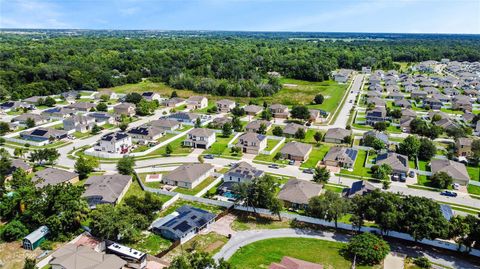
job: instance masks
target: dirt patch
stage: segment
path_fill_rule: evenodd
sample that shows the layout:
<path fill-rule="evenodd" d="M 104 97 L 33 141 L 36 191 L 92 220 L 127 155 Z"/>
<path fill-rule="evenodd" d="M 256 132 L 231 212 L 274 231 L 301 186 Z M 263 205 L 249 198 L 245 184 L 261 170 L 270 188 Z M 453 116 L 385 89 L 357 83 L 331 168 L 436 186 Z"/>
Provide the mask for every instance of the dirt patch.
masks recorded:
<path fill-rule="evenodd" d="M 2 269 L 12 269 L 23 268 L 25 257 L 34 258 L 41 254 L 42 250 L 38 248 L 33 251 L 26 250 L 22 248 L 20 242 L 11 242 L 9 243 L 0 243 L 0 264 L 4 264 L 3 265 Z"/>
<path fill-rule="evenodd" d="M 219 248 L 223 246 L 225 243 L 221 241 L 217 241 L 209 245 L 205 248 L 205 252 L 210 253 Z"/>
<path fill-rule="evenodd" d="M 236 220 L 236 216 L 232 214 L 229 214 L 225 216 L 218 220 L 207 228 L 201 231 L 200 234 L 207 234 L 212 231 L 221 235 L 226 236 L 236 233 L 231 227 L 232 223 Z"/>

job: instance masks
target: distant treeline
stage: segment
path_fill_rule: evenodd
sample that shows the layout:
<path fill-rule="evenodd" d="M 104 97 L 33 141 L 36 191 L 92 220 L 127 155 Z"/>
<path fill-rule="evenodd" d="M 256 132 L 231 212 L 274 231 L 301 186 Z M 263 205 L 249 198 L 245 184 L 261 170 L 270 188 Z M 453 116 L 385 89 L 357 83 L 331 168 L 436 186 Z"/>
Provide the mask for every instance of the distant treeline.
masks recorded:
<path fill-rule="evenodd" d="M 480 60 L 480 42 L 473 37 L 453 36 L 449 38 L 431 39 L 433 38 L 374 41 L 360 40 L 348 41 L 320 41 L 280 38 L 274 39 L 219 35 L 205 36 L 145 37 L 141 36 L 133 38 L 83 35 L 71 37 L 63 35 L 35 39 L 30 35 L 14 35 L 5 33 L 0 35 L 0 96 L 11 95 L 14 99 L 37 95 L 56 94 L 69 90 L 92 90 L 137 82 L 146 77 L 156 81 L 162 81 L 176 88 L 187 88 L 196 91 L 220 95 L 243 96 L 268 96 L 279 90 L 280 86 L 277 80 L 269 77 L 266 72 L 275 71 L 286 77 L 312 81 L 320 81 L 329 79 L 332 70 L 339 68 L 359 69 L 366 64 L 376 69 L 396 69 L 400 67 L 394 61 L 411 62 L 448 58 L 461 61 L 473 61 Z"/>

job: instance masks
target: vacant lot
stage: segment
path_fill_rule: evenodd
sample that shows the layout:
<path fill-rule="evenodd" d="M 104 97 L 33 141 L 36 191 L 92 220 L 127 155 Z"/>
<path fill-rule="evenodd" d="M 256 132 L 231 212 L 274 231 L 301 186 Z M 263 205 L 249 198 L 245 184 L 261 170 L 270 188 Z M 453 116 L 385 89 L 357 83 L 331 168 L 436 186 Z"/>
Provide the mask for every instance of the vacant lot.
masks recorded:
<path fill-rule="evenodd" d="M 39 247 L 34 251 L 28 251 L 22 248 L 20 241 L 16 241 L 18 242 L 2 243 L 0 245 L 0 260 L 3 264 L 2 269 L 12 269 L 23 268 L 24 263 L 24 259 L 27 257 L 34 258 L 43 252 Z"/>

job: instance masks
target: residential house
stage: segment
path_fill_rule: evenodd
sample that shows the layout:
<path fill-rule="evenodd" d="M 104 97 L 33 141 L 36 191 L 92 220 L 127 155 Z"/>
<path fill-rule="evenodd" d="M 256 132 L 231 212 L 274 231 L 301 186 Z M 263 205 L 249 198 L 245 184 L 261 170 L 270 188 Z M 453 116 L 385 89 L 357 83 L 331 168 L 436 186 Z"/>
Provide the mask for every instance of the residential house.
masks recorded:
<path fill-rule="evenodd" d="M 426 98 L 428 94 L 426 93 L 428 92 L 417 90 L 411 92 L 411 98 L 414 99 L 422 99 Z"/>
<path fill-rule="evenodd" d="M 361 70 L 363 74 L 371 74 L 371 67 L 367 66 L 363 66 Z"/>
<path fill-rule="evenodd" d="M 1 103 L 0 106 L 0 110 L 4 112 L 8 112 L 19 109 L 28 109 L 30 110 L 35 109 L 35 105 L 28 104 L 24 102 L 16 101 L 6 101 L 8 102 Z"/>
<path fill-rule="evenodd" d="M 434 125 L 442 127 L 443 129 L 456 128 L 457 126 L 450 118 L 446 117 L 443 118 L 437 121 L 433 122 L 434 124 Z"/>
<path fill-rule="evenodd" d="M 475 131 L 478 133 L 480 133 L 480 120 L 478 121 L 477 122 L 477 123 L 475 127 Z"/>
<path fill-rule="evenodd" d="M 172 120 L 176 120 L 178 122 L 188 125 L 195 125 L 195 124 L 197 121 L 197 119 L 201 119 L 199 120 L 204 123 L 205 119 L 202 115 L 193 113 L 185 112 L 178 112 L 176 113 L 170 114 L 167 118 Z"/>
<path fill-rule="evenodd" d="M 394 102 L 394 106 L 405 108 L 411 108 L 412 106 L 410 101 L 408 100 L 403 99 L 401 100 L 395 100 Z"/>
<path fill-rule="evenodd" d="M 470 157 L 473 155 L 472 148 L 472 144 L 473 140 L 474 139 L 461 137 L 456 140 L 455 147 L 457 156 Z"/>
<path fill-rule="evenodd" d="M 109 241 L 108 244 L 106 241 L 106 248 L 105 250 L 107 254 L 113 254 L 127 262 L 127 266 L 123 268 L 127 268 L 144 269 L 144 268 L 148 269 L 147 264 L 147 254 L 138 250 L 134 249 L 129 246 L 120 245 L 120 244 Z"/>
<path fill-rule="evenodd" d="M 439 90 L 437 88 L 433 87 L 424 87 L 424 91 L 427 92 L 428 95 L 432 95 L 440 93 L 439 92 Z"/>
<path fill-rule="evenodd" d="M 142 95 L 143 98 L 148 101 L 153 101 L 157 100 L 159 102 L 161 101 L 161 97 L 160 94 L 159 94 L 155 92 L 143 92 Z"/>
<path fill-rule="evenodd" d="M 246 125 L 245 130 L 248 132 L 259 132 L 261 125 L 262 125 L 266 126 L 265 131 L 267 131 L 271 128 L 272 124 L 271 122 L 264 120 L 257 120 L 250 122 Z"/>
<path fill-rule="evenodd" d="M 263 176 L 264 172 L 261 170 L 257 169 L 247 162 L 242 161 L 233 165 L 231 169 L 226 173 L 224 174 L 223 181 L 226 182 L 247 183 L 253 181 L 253 180 Z"/>
<path fill-rule="evenodd" d="M 367 181 L 362 180 L 353 182 L 351 187 L 346 189 L 342 192 L 342 196 L 349 198 L 352 198 L 357 195 L 365 195 L 375 190 L 377 188 L 376 187 Z"/>
<path fill-rule="evenodd" d="M 218 111 L 225 113 L 226 113 L 230 112 L 234 107 L 235 109 L 236 104 L 234 101 L 227 99 L 224 99 L 217 101 L 216 104 Z"/>
<path fill-rule="evenodd" d="M 368 97 L 372 96 L 375 97 L 381 97 L 381 93 L 383 92 L 383 86 L 380 84 L 370 84 L 368 88 L 367 95 Z"/>
<path fill-rule="evenodd" d="M 168 107 L 178 107 L 186 104 L 186 100 L 182 98 L 174 97 L 175 98 L 171 98 L 165 101 L 164 100 L 164 105 Z"/>
<path fill-rule="evenodd" d="M 216 117 L 218 118 L 214 118 L 211 123 L 210 123 L 213 128 L 221 129 L 227 123 L 231 123 L 232 121 L 233 120 L 229 117 Z"/>
<path fill-rule="evenodd" d="M 39 101 L 43 100 L 48 96 L 32 96 L 30 97 L 29 97 L 25 99 L 23 99 L 23 102 L 31 104 L 35 104 L 39 103 Z"/>
<path fill-rule="evenodd" d="M 107 124 L 115 124 L 115 119 L 111 114 L 103 112 L 91 112 L 93 113 L 89 113 L 88 116 L 93 118 L 95 122 L 96 125 L 101 126 Z"/>
<path fill-rule="evenodd" d="M 295 136 L 296 132 L 300 129 L 303 129 L 305 133 L 307 132 L 308 128 L 305 126 L 295 123 L 288 123 L 284 128 L 283 130 L 283 134 L 286 136 L 291 137 Z"/>
<path fill-rule="evenodd" d="M 41 188 L 48 185 L 55 185 L 63 183 L 69 183 L 73 184 L 79 181 L 79 176 L 77 173 L 71 172 L 64 170 L 51 167 L 47 167 L 46 169 L 39 171 L 35 173 L 32 180 L 35 184 L 36 187 Z"/>
<path fill-rule="evenodd" d="M 104 254 L 96 251 L 88 246 L 73 244 L 66 244 L 54 252 L 51 256 L 51 258 L 48 263 L 52 269 L 85 269 L 89 268 L 102 269 L 119 269 L 126 268 L 127 262 L 113 254 Z"/>
<path fill-rule="evenodd" d="M 90 131 L 95 124 L 95 118 L 89 116 L 83 115 L 74 115 L 74 116 L 67 118 L 63 120 L 63 128 L 65 131 L 69 131 L 74 130 L 78 132 L 82 133 Z"/>
<path fill-rule="evenodd" d="M 54 140 L 60 140 L 65 138 L 69 135 L 66 131 L 54 129 L 52 128 L 46 128 L 40 127 L 32 130 L 26 131 L 20 133 L 20 137 L 23 139 L 38 142 L 44 142 Z"/>
<path fill-rule="evenodd" d="M 110 99 L 117 99 L 118 97 L 118 95 L 114 92 L 110 90 L 103 90 L 96 93 L 95 94 L 95 99 L 102 99 L 102 96 L 107 96 L 109 100 Z"/>
<path fill-rule="evenodd" d="M 214 166 L 210 164 L 204 163 L 191 163 L 189 164 L 184 164 L 178 167 L 167 174 L 164 175 L 162 181 L 166 184 L 180 187 L 189 189 L 193 189 L 213 174 L 214 170 Z"/>
<path fill-rule="evenodd" d="M 387 112 L 385 108 L 386 107 L 376 107 L 372 110 L 367 111 L 366 116 L 366 123 L 373 126 L 373 125 L 378 122 L 382 122 L 386 121 L 387 116 Z"/>
<path fill-rule="evenodd" d="M 313 109 L 309 109 L 310 116 L 309 119 L 310 122 L 316 122 L 320 120 L 323 116 L 320 110 Z"/>
<path fill-rule="evenodd" d="M 76 114 L 76 110 L 71 109 L 63 107 L 55 107 L 43 111 L 41 114 L 44 117 L 50 120 L 62 120 L 66 118 L 70 117 Z"/>
<path fill-rule="evenodd" d="M 88 102 L 75 102 L 77 103 L 73 103 L 67 106 L 64 107 L 67 108 L 74 110 L 78 112 L 90 112 L 91 110 L 96 108 L 96 104 Z"/>
<path fill-rule="evenodd" d="M 397 93 L 397 94 L 401 92 L 401 91 L 397 84 L 396 86 L 396 81 L 393 85 L 390 85 L 386 87 L 386 91 L 392 95 L 393 93 Z M 402 98 L 404 98 L 404 95 L 403 94 L 396 96 L 401 99 Z M 392 97 L 390 97 L 394 99 L 396 98 Z"/>
<path fill-rule="evenodd" d="M 23 238 L 22 243 L 22 247 L 27 250 L 33 250 L 40 246 L 41 243 L 46 240 L 46 237 L 49 233 L 50 232 L 47 226 L 43 225 L 38 228 L 34 231 Z"/>
<path fill-rule="evenodd" d="M 149 122 L 149 125 L 159 128 L 163 129 L 163 130 L 172 132 L 173 131 L 180 129 L 182 126 L 181 122 L 174 120 L 166 118 L 163 118 Z"/>
<path fill-rule="evenodd" d="M 69 90 L 71 91 L 63 92 L 60 94 L 61 98 L 62 98 L 68 102 L 74 102 L 80 94 L 80 92 L 73 90 Z"/>
<path fill-rule="evenodd" d="M 216 135 L 214 131 L 209 129 L 203 128 L 195 128 L 188 132 L 187 137 L 183 142 L 184 146 L 196 148 L 207 149 L 216 141 Z"/>
<path fill-rule="evenodd" d="M 363 139 L 364 139 L 368 136 L 372 136 L 381 141 L 385 144 L 387 145 L 389 144 L 389 140 L 388 135 L 382 132 L 381 132 L 374 130 L 370 130 L 372 131 L 368 131 L 363 134 Z"/>
<path fill-rule="evenodd" d="M 345 83 L 347 82 L 349 78 L 352 73 L 352 70 L 345 69 L 341 69 L 333 73 L 333 76 L 335 81 L 341 83 Z"/>
<path fill-rule="evenodd" d="M 97 205 L 102 204 L 118 204 L 122 199 L 129 188 L 132 182 L 132 175 L 126 175 L 114 174 L 112 175 L 103 175 L 91 176 L 86 180 L 84 185 L 86 189 L 82 196 L 82 197 L 86 199 L 91 209 L 95 209 Z"/>
<path fill-rule="evenodd" d="M 152 224 L 152 231 L 159 234 L 164 238 L 176 241 L 178 240 L 183 243 L 195 236 L 198 232 L 207 227 L 215 221 L 216 215 L 205 210 L 193 207 L 188 205 L 185 205 L 175 210 L 176 211 L 157 221 Z"/>
<path fill-rule="evenodd" d="M 286 184 L 285 183 L 277 196 L 279 200 L 283 201 L 286 208 L 302 209 L 306 209 L 308 207 L 308 203 L 311 198 L 319 196 L 323 190 L 323 185 L 319 184 L 309 181 L 298 179 L 293 178 L 288 180 Z"/>
<path fill-rule="evenodd" d="M 329 128 L 324 137 L 324 141 L 328 143 L 343 143 L 346 137 L 350 137 L 352 134 L 351 130 L 349 130 L 341 128 Z"/>
<path fill-rule="evenodd" d="M 367 98 L 367 99 L 366 103 L 369 104 L 373 104 L 378 107 L 380 107 L 378 106 L 384 107 L 386 106 L 386 102 L 382 99 L 377 97 L 370 97 L 372 98 Z"/>
<path fill-rule="evenodd" d="M 238 141 L 236 145 L 237 146 L 241 148 L 243 153 L 254 154 L 258 154 L 262 151 L 267 147 L 267 137 L 264 135 L 259 134 L 251 132 L 249 132 L 242 134 L 238 139 Z"/>
<path fill-rule="evenodd" d="M 451 97 L 444 94 L 438 93 L 436 93 L 432 95 L 432 98 L 436 99 L 442 102 L 449 102 L 451 99 Z"/>
<path fill-rule="evenodd" d="M 114 113 L 118 116 L 124 115 L 127 116 L 134 116 L 136 113 L 136 105 L 132 103 L 125 102 L 117 105 L 113 107 Z"/>
<path fill-rule="evenodd" d="M 121 132 L 115 132 L 104 135 L 101 138 L 98 142 L 93 148 L 97 151 L 101 151 L 111 153 L 121 154 L 125 154 L 129 152 L 131 148 L 132 144 L 132 139 L 127 133 Z"/>
<path fill-rule="evenodd" d="M 358 154 L 358 150 L 352 148 L 340 147 L 331 147 L 328 152 L 325 156 L 323 160 L 323 163 L 328 166 L 332 166 L 346 168 L 353 168 L 355 162 Z"/>
<path fill-rule="evenodd" d="M 395 100 L 401 100 L 405 98 L 405 97 L 402 93 L 398 92 L 393 92 L 389 94 L 388 97 L 389 98 Z"/>
<path fill-rule="evenodd" d="M 475 117 L 475 114 L 472 113 L 468 111 L 466 112 L 462 115 L 462 120 L 466 123 L 471 123 Z"/>
<path fill-rule="evenodd" d="M 322 265 L 302 260 L 287 256 L 286 257 L 285 255 L 279 263 L 275 263 L 275 262 L 269 265 L 268 269 L 321 269 L 325 268 Z"/>
<path fill-rule="evenodd" d="M 47 122 L 47 119 L 41 115 L 37 114 L 29 113 L 25 113 L 15 117 L 11 120 L 11 122 L 20 124 L 21 125 L 27 125 L 28 119 L 33 120 L 35 126 L 43 124 Z"/>
<path fill-rule="evenodd" d="M 409 133 L 410 133 L 411 129 L 410 125 L 411 123 L 415 118 L 416 117 L 402 116 L 400 119 L 400 127 L 402 131 L 402 132 Z"/>
<path fill-rule="evenodd" d="M 385 164 L 389 165 L 392 169 L 392 174 L 394 174 L 401 175 L 401 174 L 405 175 L 408 173 L 409 169 L 408 158 L 407 156 L 391 152 L 381 154 L 377 156 L 376 160 L 376 164 L 379 165 Z"/>
<path fill-rule="evenodd" d="M 307 160 L 312 150 L 312 145 L 294 141 L 290 142 L 288 142 L 280 151 L 281 155 L 282 153 L 282 158 L 302 162 Z"/>
<path fill-rule="evenodd" d="M 472 105 L 470 97 L 462 95 L 458 95 L 454 97 L 452 101 L 452 108 L 455 110 L 472 111 Z"/>
<path fill-rule="evenodd" d="M 248 105 L 244 107 L 244 109 L 247 115 L 254 116 L 258 114 L 263 111 L 263 107 L 255 105 Z"/>
<path fill-rule="evenodd" d="M 202 96 L 191 96 L 186 100 L 187 108 L 187 109 L 194 110 L 206 108 L 208 105 L 208 100 L 206 97 Z"/>
<path fill-rule="evenodd" d="M 12 179 L 13 174 L 16 170 L 21 169 L 27 173 L 28 174 L 32 173 L 34 168 L 24 161 L 20 159 L 12 159 L 11 162 L 10 169 L 7 174 L 5 180 L 7 181 Z"/>
<path fill-rule="evenodd" d="M 288 118 L 289 114 L 289 110 L 287 106 L 279 104 L 272 104 L 269 108 L 274 118 Z"/>
<path fill-rule="evenodd" d="M 424 108 L 427 106 L 431 107 L 429 108 L 435 110 L 439 110 L 441 109 L 443 104 L 442 101 L 439 100 L 433 97 L 429 98 L 425 98 L 423 101 L 423 104 Z"/>
<path fill-rule="evenodd" d="M 416 112 L 410 109 L 402 109 L 401 112 L 402 113 L 402 117 L 410 117 L 415 118 L 416 116 Z"/>
<path fill-rule="evenodd" d="M 134 141 L 146 142 L 151 141 L 155 141 L 157 140 L 165 134 L 165 130 L 164 129 L 149 125 L 144 125 L 143 125 L 130 129 L 127 133 L 132 139 Z"/>
<path fill-rule="evenodd" d="M 451 160 L 437 159 L 433 159 L 430 164 L 431 170 L 433 174 L 440 172 L 445 172 L 453 178 L 454 182 L 464 186 L 467 186 L 470 180 L 470 177 L 464 164 L 459 162 L 456 162 Z"/>

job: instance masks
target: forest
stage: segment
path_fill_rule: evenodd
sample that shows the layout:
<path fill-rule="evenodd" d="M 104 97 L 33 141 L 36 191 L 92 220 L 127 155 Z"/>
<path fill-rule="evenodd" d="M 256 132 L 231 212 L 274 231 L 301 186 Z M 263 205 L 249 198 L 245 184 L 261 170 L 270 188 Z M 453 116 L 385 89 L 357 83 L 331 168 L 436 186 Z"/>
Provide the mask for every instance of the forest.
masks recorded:
<path fill-rule="evenodd" d="M 122 36 L 122 32 L 112 35 L 99 33 L 95 36 L 90 30 L 87 34 L 77 33 L 72 36 L 55 32 L 51 35 L 0 33 L 0 97 L 18 99 L 36 95 L 58 94 L 70 90 L 94 90 L 138 82 L 145 78 L 159 82 L 164 82 L 177 89 L 190 89 L 200 93 L 209 93 L 214 95 L 262 97 L 272 95 L 281 88 L 278 79 L 269 76 L 268 72 L 275 71 L 285 77 L 310 81 L 321 81 L 329 79 L 333 70 L 340 68 L 359 69 L 363 66 L 370 66 L 375 69 L 398 69 L 399 65 L 394 62 L 414 62 L 447 58 L 460 61 L 480 61 L 480 42 L 471 36 L 410 36 L 391 38 L 382 37 L 369 40 L 370 36 L 360 39 L 357 33 L 350 41 L 327 39 L 323 41 L 307 36 L 303 38 L 289 38 L 287 34 L 259 34 L 210 33 L 202 35 L 184 34 L 166 35 L 160 36 L 143 34 Z"/>

